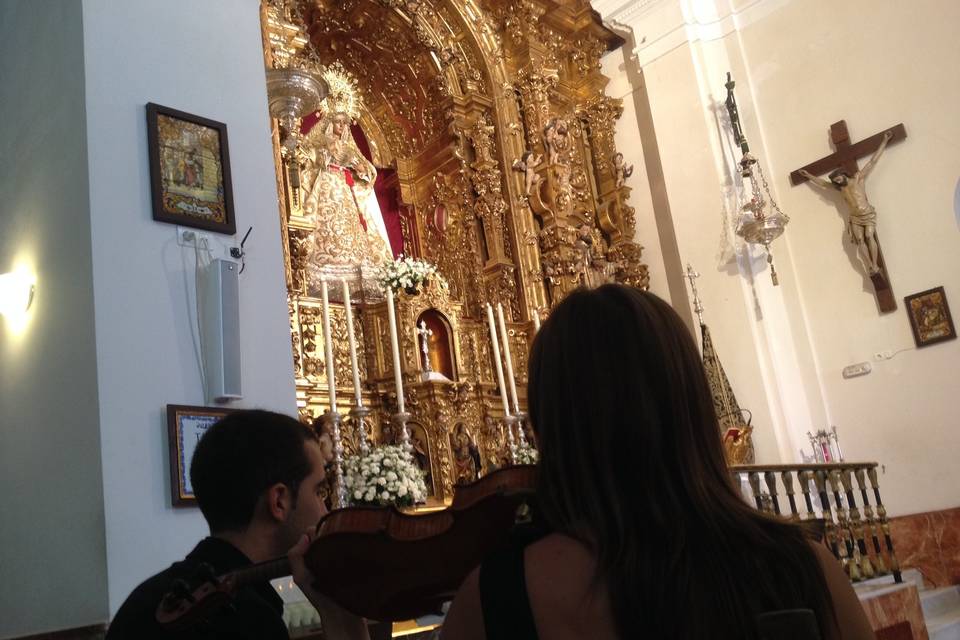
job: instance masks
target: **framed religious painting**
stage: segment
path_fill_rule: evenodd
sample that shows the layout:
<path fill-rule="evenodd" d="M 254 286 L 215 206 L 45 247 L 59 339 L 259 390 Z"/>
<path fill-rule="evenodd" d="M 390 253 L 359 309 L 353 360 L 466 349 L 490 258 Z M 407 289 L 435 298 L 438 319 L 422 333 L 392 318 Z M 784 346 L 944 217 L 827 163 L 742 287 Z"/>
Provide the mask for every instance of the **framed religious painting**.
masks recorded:
<path fill-rule="evenodd" d="M 226 124 L 155 104 L 149 103 L 147 107 L 147 131 L 154 220 L 232 235 L 236 231 Z"/>
<path fill-rule="evenodd" d="M 915 342 L 918 348 L 957 338 L 956 332 L 952 319 L 943 287 L 941 286 L 905 297 L 905 302 Z"/>
<path fill-rule="evenodd" d="M 229 409 L 180 405 L 167 405 L 167 419 L 172 503 L 175 507 L 196 506 L 196 501 L 189 475 L 190 464 L 198 442 L 205 432 L 216 422 L 230 413 Z"/>

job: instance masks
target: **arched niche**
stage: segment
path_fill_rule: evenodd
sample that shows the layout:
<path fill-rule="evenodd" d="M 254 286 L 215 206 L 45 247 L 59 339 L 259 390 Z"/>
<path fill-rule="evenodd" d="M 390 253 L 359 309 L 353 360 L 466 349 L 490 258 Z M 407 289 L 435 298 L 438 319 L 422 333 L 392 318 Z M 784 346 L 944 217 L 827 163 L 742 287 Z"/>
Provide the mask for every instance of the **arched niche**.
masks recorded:
<path fill-rule="evenodd" d="M 437 488 L 437 479 L 433 467 L 436 448 L 435 443 L 431 442 L 430 435 L 424 425 L 416 421 L 412 421 L 407 424 L 414 463 L 424 472 L 428 498 L 434 498 L 439 495 Z"/>
<path fill-rule="evenodd" d="M 453 333 L 449 321 L 443 313 L 436 309 L 431 308 L 425 310 L 418 316 L 416 323 L 418 330 L 423 321 L 430 332 L 428 339 L 428 354 L 430 365 L 430 370 L 441 374 L 451 381 L 457 380 L 457 374 L 454 353 Z M 418 345 L 419 360 L 422 371 L 426 370 L 421 341 Z"/>

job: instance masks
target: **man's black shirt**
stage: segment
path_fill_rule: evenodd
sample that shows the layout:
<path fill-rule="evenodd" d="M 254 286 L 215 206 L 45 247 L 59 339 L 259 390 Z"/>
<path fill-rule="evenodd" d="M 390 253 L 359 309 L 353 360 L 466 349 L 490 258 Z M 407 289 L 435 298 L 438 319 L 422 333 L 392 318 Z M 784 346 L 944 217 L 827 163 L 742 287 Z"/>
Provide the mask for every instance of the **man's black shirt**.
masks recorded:
<path fill-rule="evenodd" d="M 192 590 L 200 581 L 200 564 L 208 563 L 216 576 L 251 565 L 251 561 L 239 550 L 224 540 L 208 537 L 201 541 L 185 559 L 142 583 L 128 597 L 117 613 L 108 629 L 106 640 L 166 640 L 170 639 L 191 640 L 289 640 L 287 629 L 282 619 L 283 601 L 267 581 L 239 588 L 234 601 L 233 610 L 227 609 L 211 614 L 208 624 L 186 631 L 176 633 L 162 630 L 155 617 L 158 604 L 177 579 L 186 580 Z"/>

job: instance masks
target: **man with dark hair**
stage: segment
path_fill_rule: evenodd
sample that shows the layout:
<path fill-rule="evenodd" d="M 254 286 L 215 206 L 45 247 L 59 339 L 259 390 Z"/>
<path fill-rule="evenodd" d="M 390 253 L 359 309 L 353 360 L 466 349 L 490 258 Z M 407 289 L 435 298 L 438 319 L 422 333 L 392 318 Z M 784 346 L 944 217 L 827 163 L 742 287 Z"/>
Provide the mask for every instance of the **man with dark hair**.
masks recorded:
<path fill-rule="evenodd" d="M 203 627 L 180 633 L 167 632 L 156 622 L 156 609 L 167 592 L 178 589 L 189 594 L 200 581 L 288 554 L 296 583 L 319 611 L 328 638 L 368 638 L 364 621 L 340 609 L 312 588 L 313 579 L 302 560 L 309 543 L 309 533 L 326 512 L 321 495 L 325 482 L 324 465 L 331 459 L 329 443 L 322 444 L 316 433 L 291 417 L 264 410 L 235 411 L 211 427 L 198 444 L 191 463 L 190 478 L 200 508 L 210 528 L 210 536 L 199 542 L 186 558 L 145 581 L 132 592 L 118 612 L 108 630 L 107 640 L 181 638 L 288 640 L 288 633 L 282 618 L 283 602 L 266 580 L 239 588 L 230 607 L 211 613 Z"/>

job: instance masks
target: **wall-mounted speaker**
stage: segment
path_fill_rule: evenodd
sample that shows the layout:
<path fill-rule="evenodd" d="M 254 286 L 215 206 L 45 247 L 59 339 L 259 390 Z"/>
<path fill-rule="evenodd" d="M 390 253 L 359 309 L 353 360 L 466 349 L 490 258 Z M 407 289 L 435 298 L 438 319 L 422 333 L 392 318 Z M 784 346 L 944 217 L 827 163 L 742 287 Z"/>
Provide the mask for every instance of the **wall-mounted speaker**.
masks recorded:
<path fill-rule="evenodd" d="M 199 298 L 201 325 L 201 341 L 205 372 L 207 401 L 228 401 L 242 398 L 240 337 L 239 326 L 239 294 L 238 265 L 230 260 L 214 259 L 201 272 Z"/>

